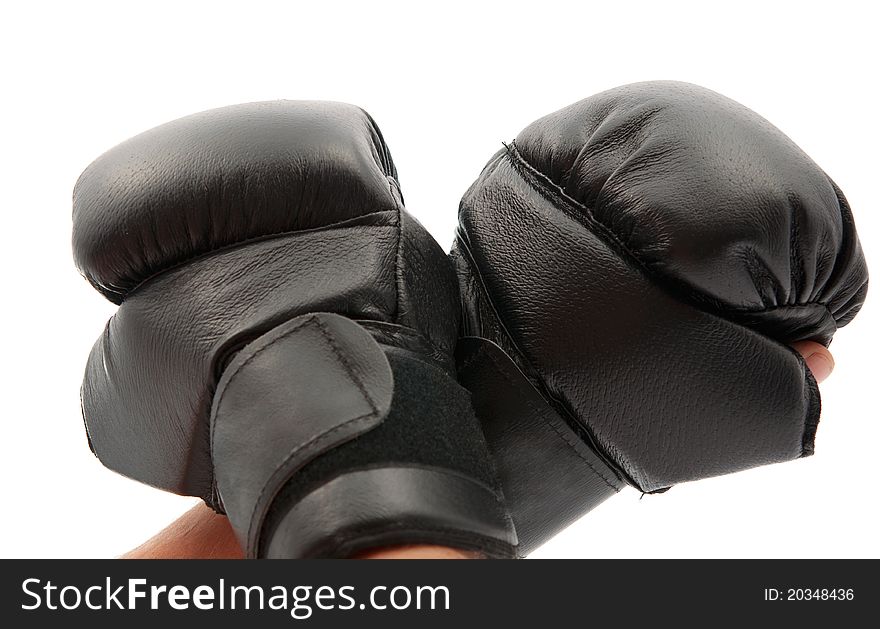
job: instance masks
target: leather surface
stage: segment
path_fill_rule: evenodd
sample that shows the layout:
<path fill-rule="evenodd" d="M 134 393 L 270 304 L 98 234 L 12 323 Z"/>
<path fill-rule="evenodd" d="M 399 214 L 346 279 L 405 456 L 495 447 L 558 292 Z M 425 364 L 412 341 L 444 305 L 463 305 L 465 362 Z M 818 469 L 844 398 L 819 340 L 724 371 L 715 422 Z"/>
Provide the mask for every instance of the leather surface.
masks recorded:
<path fill-rule="evenodd" d="M 378 212 L 336 228 L 292 234 L 218 252 L 156 277 L 126 299 L 94 346 L 89 358 L 82 390 L 82 403 L 93 447 L 103 464 L 116 471 L 163 489 L 210 499 L 213 479 L 208 438 L 208 418 L 217 380 L 232 357 L 246 344 L 286 320 L 313 311 L 335 311 L 354 318 L 391 322 L 397 306 L 393 264 L 397 230 L 393 214 Z"/>
<path fill-rule="evenodd" d="M 396 402 L 393 384 L 369 382 L 389 369 L 384 352 L 403 347 L 437 368 L 466 412 L 460 419 L 487 454 L 464 390 L 455 382 L 452 353 L 458 332 L 459 298 L 454 273 L 444 252 L 404 207 L 393 163 L 378 127 L 362 109 L 339 103 L 279 101 L 232 106 L 197 114 L 152 129 L 106 152 L 84 171 L 74 190 L 73 225 L 74 260 L 86 279 L 120 307 L 91 350 L 82 389 L 82 406 L 91 447 L 105 465 L 127 476 L 167 490 L 201 497 L 217 510 L 227 510 L 241 542 L 252 557 L 258 551 L 264 513 L 290 507 L 272 503 L 282 487 L 301 466 L 381 422 Z M 299 318 L 316 313 L 326 335 L 317 335 L 311 325 L 280 339 Z M 376 405 L 362 422 L 364 400 Z"/>
<path fill-rule="evenodd" d="M 460 382 L 474 393 L 473 399 L 477 415 L 483 419 L 483 427 L 519 540 L 518 552 L 524 556 L 606 499 L 620 491 L 625 484 L 613 467 L 602 460 L 597 451 L 582 440 L 500 348 L 484 338 L 466 337 L 460 341 L 457 353 Z"/>
<path fill-rule="evenodd" d="M 319 227 L 379 211 L 397 211 L 396 171 L 378 127 L 364 110 L 344 103 L 301 101 L 266 101 L 214 109 L 175 120 L 135 136 L 99 157 L 81 175 L 74 189 L 73 246 L 76 265 L 90 282 L 117 304 L 138 284 L 172 266 L 217 249 L 261 237 Z"/>
<path fill-rule="evenodd" d="M 398 339 L 405 344 L 421 336 L 435 359 L 449 359 L 457 334 L 458 293 L 444 253 L 415 219 L 406 216 L 390 155 L 373 120 L 359 108 L 339 103 L 281 101 L 232 106 L 189 116 L 143 133 L 100 156 L 79 178 L 73 199 L 73 255 L 83 275 L 112 300 L 122 304 L 91 352 L 82 392 L 84 413 L 93 449 L 107 467 L 161 488 L 211 499 L 212 479 L 207 425 L 214 385 L 226 364 L 242 346 L 286 320 L 313 311 L 339 312 L 355 319 L 389 323 L 415 330 Z"/>
<path fill-rule="evenodd" d="M 305 542 L 305 531 L 288 539 L 298 528 L 288 526 L 290 511 L 276 506 L 294 504 L 318 493 L 331 479 L 368 469 L 420 469 L 465 479 L 468 485 L 481 486 L 486 491 L 464 491 L 455 505 L 458 517 L 467 512 L 467 519 L 475 524 L 468 535 L 450 527 L 448 518 L 430 528 L 433 543 L 458 547 L 466 537 L 470 548 L 484 545 L 486 553 L 498 554 L 500 544 L 513 547 L 515 538 L 511 520 L 500 508 L 496 474 L 468 393 L 449 373 L 424 360 L 424 356 L 410 350 L 382 345 L 394 379 L 394 394 L 390 408 L 381 423 L 352 439 L 338 445 L 299 468 L 280 491 L 263 524 L 263 538 L 278 548 L 291 548 Z M 429 484 L 424 491 L 409 491 L 407 482 L 400 486 L 395 481 L 382 490 L 364 492 L 356 497 L 347 497 L 335 507 L 336 516 L 329 521 L 340 523 L 371 521 L 362 531 L 370 538 L 401 533 L 398 515 L 438 513 L 439 503 L 448 504 L 451 483 L 445 482 L 442 495 L 435 495 Z M 320 518 L 307 518 L 313 533 L 333 540 L 333 547 L 340 548 L 368 542 L 331 534 L 328 520 L 322 523 Z M 486 543 L 488 531 L 506 531 L 495 543 Z M 474 497 L 481 496 L 490 501 L 482 508 L 473 509 Z M 387 526 L 381 528 L 375 516 L 380 513 L 388 513 Z M 265 553 L 266 542 L 259 553 Z M 350 512 L 357 505 L 357 513 Z"/>
<path fill-rule="evenodd" d="M 525 128 L 514 141 L 514 154 L 572 199 L 654 279 L 681 298 L 698 303 L 735 319 L 742 312 L 749 324 L 780 340 L 819 338 L 827 341 L 837 327 L 849 321 L 861 307 L 867 287 L 867 271 L 846 199 L 831 179 L 781 131 L 747 108 L 719 94 L 694 85 L 672 82 L 651 82 L 617 87 L 548 115 Z"/>
<path fill-rule="evenodd" d="M 266 551 L 267 558 L 303 557 L 308 558 L 351 556 L 368 549 L 402 543 L 413 544 L 435 543 L 439 538 L 455 548 L 478 551 L 491 558 L 512 558 L 517 539 L 505 524 L 507 517 L 503 501 L 493 490 L 466 477 L 440 470 L 411 467 L 390 467 L 355 471 L 335 478 L 308 495 L 286 514 Z M 377 494 L 387 495 L 387 500 L 379 502 L 371 498 Z M 456 535 L 455 531 L 468 531 L 469 535 Z"/>
<path fill-rule="evenodd" d="M 811 452 L 819 401 L 815 386 L 796 352 L 769 338 L 671 298 L 630 267 L 588 230 L 578 230 L 569 218 L 555 216 L 557 210 L 543 199 L 528 204 L 513 202 L 509 187 L 504 200 L 522 222 L 534 222 L 534 230 L 509 232 L 503 240 L 481 248 L 482 241 L 474 239 L 475 260 L 513 341 L 549 398 L 558 401 L 633 485 L 647 493 L 682 482 L 736 471 L 758 465 L 794 459 Z M 504 272 L 503 262 L 516 255 L 524 264 L 514 277 Z M 507 184 L 517 182 L 517 171 L 500 167 L 494 173 Z"/>
<path fill-rule="evenodd" d="M 826 174 L 776 128 L 743 106 L 702 88 L 677 82 L 630 84 L 581 101 L 532 123 L 494 157 L 461 200 L 459 235 L 453 253 L 463 297 L 465 334 L 493 343 L 495 360 L 458 363 L 462 379 L 471 389 L 493 451 L 500 460 L 523 457 L 524 465 L 503 464 L 502 484 L 524 545 L 535 546 L 596 504 L 596 491 L 561 491 L 577 485 L 563 472 L 520 455 L 532 440 L 540 444 L 541 428 L 521 429 L 552 411 L 581 442 L 570 447 L 575 452 L 585 443 L 622 478 L 643 491 L 659 491 L 674 484 L 812 454 L 819 413 L 819 392 L 801 357 L 783 344 L 804 338 L 828 343 L 836 329 L 853 319 L 868 290 L 866 267 L 846 199 Z M 535 390 L 547 411 L 509 407 L 499 373 L 522 373 L 521 387 Z M 524 516 L 545 509 L 546 519 Z"/>
<path fill-rule="evenodd" d="M 377 425 L 388 413 L 394 391 L 394 383 L 391 369 L 380 347 L 365 330 L 350 320 L 338 315 L 323 313 L 300 316 L 282 324 L 244 348 L 231 363 L 218 384 L 212 410 L 211 451 L 215 459 L 216 481 L 227 514 L 236 530 L 243 531 L 248 555 L 256 554 L 265 515 L 278 490 L 305 461 Z"/>

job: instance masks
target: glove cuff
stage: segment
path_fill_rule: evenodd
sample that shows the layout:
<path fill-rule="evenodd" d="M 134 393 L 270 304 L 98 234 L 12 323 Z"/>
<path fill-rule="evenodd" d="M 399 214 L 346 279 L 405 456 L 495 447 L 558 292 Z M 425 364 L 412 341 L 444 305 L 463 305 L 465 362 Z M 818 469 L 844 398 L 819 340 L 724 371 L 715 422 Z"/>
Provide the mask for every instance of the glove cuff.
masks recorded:
<path fill-rule="evenodd" d="M 498 493 L 469 477 L 446 470 L 398 466 L 364 469 L 345 473 L 328 481 L 293 504 L 266 534 L 258 556 L 269 558 L 304 558 L 351 557 L 369 549 L 398 545 L 421 544 L 441 545 L 478 552 L 489 558 L 513 558 L 515 545 L 509 522 Z"/>
<path fill-rule="evenodd" d="M 514 556 L 516 538 L 499 494 L 484 442 L 466 390 L 434 362 L 408 350 L 379 344 L 362 326 L 340 315 L 321 313 L 301 316 L 282 324 L 245 347 L 226 368 L 215 393 L 211 417 L 211 448 L 217 496 L 249 557 L 345 557 L 376 546 L 419 543 L 444 544 L 497 556 Z"/>

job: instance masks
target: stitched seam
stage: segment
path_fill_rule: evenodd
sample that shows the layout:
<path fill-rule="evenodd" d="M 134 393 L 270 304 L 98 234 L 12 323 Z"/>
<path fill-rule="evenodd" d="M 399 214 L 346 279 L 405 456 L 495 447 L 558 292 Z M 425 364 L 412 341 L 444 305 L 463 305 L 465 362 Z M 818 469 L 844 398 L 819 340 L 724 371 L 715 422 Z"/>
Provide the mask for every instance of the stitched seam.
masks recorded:
<path fill-rule="evenodd" d="M 570 446 L 577 456 L 595 473 L 604 481 L 607 486 L 617 492 L 619 492 L 619 488 L 612 484 L 605 475 L 598 470 L 592 464 L 577 448 L 575 444 L 570 440 L 570 436 L 564 433 L 543 415 L 542 410 L 529 400 L 525 402 L 531 407 L 533 411 L 536 411 L 543 421 Z M 509 376 L 498 363 L 494 356 L 487 354 L 490 360 L 503 377 L 510 385 L 515 387 L 516 383 Z"/>
<path fill-rule="evenodd" d="M 755 314 L 777 309 L 783 309 L 811 307 L 822 307 L 834 320 L 834 315 L 825 303 L 817 301 L 790 305 L 778 305 L 758 308 L 738 307 L 722 303 L 710 295 L 701 292 L 681 280 L 661 275 L 651 270 L 650 265 L 638 252 L 627 245 L 610 227 L 598 220 L 592 210 L 566 193 L 558 184 L 532 166 L 519 152 L 514 141 L 509 145 L 503 144 L 507 149 L 506 156 L 513 167 L 534 190 L 572 219 L 582 224 L 632 259 L 635 264 L 647 275 L 665 284 L 674 283 L 679 291 L 684 292 L 689 299 L 700 304 L 708 304 L 720 314 Z M 578 209 L 583 215 L 573 212 L 566 204 Z M 548 189 L 550 183 L 555 189 Z M 526 177 L 523 170 L 530 175 Z M 565 202 L 560 205 L 559 200 Z"/>
<path fill-rule="evenodd" d="M 222 252 L 261 241 L 281 238 L 291 235 L 306 234 L 341 229 L 348 229 L 360 227 L 375 228 L 390 227 L 385 225 L 373 225 L 357 223 L 353 224 L 346 224 L 371 216 L 385 213 L 389 210 L 376 210 L 359 216 L 318 227 L 312 228 L 293 230 L 288 229 L 260 234 L 241 240 L 225 244 L 176 261 L 171 264 L 156 271 L 139 281 L 131 289 L 123 290 L 104 286 L 89 274 L 85 274 L 86 279 L 102 293 L 109 293 L 120 296 L 120 304 L 132 294 L 144 285 L 159 276 L 197 260 Z"/>
<path fill-rule="evenodd" d="M 617 493 L 621 490 L 609 481 L 577 448 L 568 435 L 561 431 L 550 421 L 543 414 L 542 410 L 530 400 L 526 399 L 525 402 L 542 420 L 547 425 L 556 433 L 593 472 L 603 480 L 606 485 Z M 490 354 L 480 351 L 480 353 L 485 355 L 493 364 L 497 372 L 516 390 L 517 384 L 508 375 L 494 357 Z M 469 365 L 477 361 L 476 357 Z"/>
<path fill-rule="evenodd" d="M 315 323 L 324 338 L 352 381 L 367 401 L 373 414 L 378 413 L 378 408 L 361 381 L 357 376 L 355 371 L 341 351 L 336 342 L 322 321 L 318 318 L 314 318 Z"/>
<path fill-rule="evenodd" d="M 377 416 L 379 412 L 374 400 L 370 397 L 362 383 L 356 376 L 348 361 L 344 359 L 338 347 L 327 330 L 325 324 L 313 315 L 257 350 L 237 367 L 235 371 L 231 374 L 217 402 L 217 410 L 219 415 L 225 395 L 233 381 L 245 366 L 249 364 L 262 352 L 273 345 L 299 331 L 308 324 L 313 323 L 318 329 L 351 380 L 362 394 L 370 407 L 371 412 L 348 420 L 316 436 L 310 440 L 292 449 L 285 457 L 263 486 L 258 496 L 251 513 L 246 539 L 250 540 L 253 527 L 254 516 L 265 495 L 268 488 L 282 472 L 288 463 L 297 453 L 327 437 L 341 429 L 357 422 Z M 216 430 L 212 430 L 211 439 L 211 451 L 213 455 Z"/>
<path fill-rule="evenodd" d="M 799 216 L 800 205 L 795 195 L 791 193 L 787 194 L 790 209 L 789 252 L 790 280 L 789 293 L 796 298 L 805 282 L 803 264 L 803 259 L 800 250 L 800 237 Z"/>
<path fill-rule="evenodd" d="M 494 318 L 494 322 L 500 329 L 502 334 L 517 351 L 519 356 L 532 372 L 540 376 L 540 372 L 523 353 L 509 331 L 503 317 L 494 303 L 470 248 L 467 242 L 460 236 L 456 238 L 462 252 L 462 257 L 469 273 L 470 278 L 475 288 L 474 294 L 485 301 Z M 478 334 L 483 337 L 486 331 L 482 326 Z M 475 303 L 475 308 L 482 318 L 479 304 Z M 481 326 L 484 325 L 481 318 Z"/>
<path fill-rule="evenodd" d="M 464 239 L 458 238 L 463 259 L 473 281 L 475 285 L 479 287 L 479 291 L 477 291 L 481 298 L 485 300 L 495 317 L 495 321 L 500 328 L 502 333 L 507 339 L 511 346 L 517 350 L 520 359 L 524 362 L 526 367 L 532 371 L 539 378 L 544 379 L 543 375 L 522 352 L 508 330 L 485 285 L 484 280 L 472 256 L 470 249 Z M 580 458 L 616 492 L 621 490 L 615 486 L 603 475 L 590 464 L 577 449 L 556 427 L 551 424 L 551 428 L 559 434 L 563 439 L 574 451 L 579 458 Z M 587 426 L 582 426 L 582 429 L 586 432 L 588 439 L 593 441 L 595 446 L 594 451 L 603 448 Z M 598 458 L 607 457 L 610 461 L 615 462 L 609 453 L 597 453 Z M 463 364 L 461 369 L 466 368 L 479 358 L 475 357 L 473 359 Z M 518 385 L 504 373 L 505 378 L 515 389 Z M 489 355 L 498 370 L 503 372 L 494 357 Z M 629 473 L 621 469 L 621 473 L 624 477 L 629 478 Z M 572 421 L 578 422 L 573 413 L 569 411 Z M 539 414 L 544 422 L 549 424 L 548 420 L 539 412 Z M 579 440 L 583 442 L 587 441 L 577 434 Z M 552 410 L 556 411 L 551 404 L 548 404 Z M 585 443 L 585 447 L 591 447 L 589 443 Z M 533 406 L 533 410 L 539 411 L 537 407 Z M 622 465 L 615 463 L 615 465 L 622 468 Z M 632 485 L 638 485 L 633 480 Z M 567 423 L 565 417 L 561 418 Z M 483 353 L 481 349 L 478 354 Z M 558 405 L 563 403 L 557 401 Z M 570 430 L 574 430 L 570 425 Z"/>
<path fill-rule="evenodd" d="M 255 516 L 270 486 L 274 486 L 281 475 L 288 473 L 287 466 L 293 457 L 305 449 L 314 446 L 326 440 L 335 433 L 351 425 L 376 417 L 378 413 L 374 410 L 369 413 L 350 419 L 320 434 L 292 449 L 284 458 L 263 486 L 254 504 L 249 520 L 248 528 L 246 539 L 249 545 L 253 529 Z"/>
<path fill-rule="evenodd" d="M 345 371 L 348 376 L 364 397 L 370 407 L 370 412 L 346 421 L 300 445 L 287 454 L 281 464 L 269 478 L 260 491 L 249 520 L 247 538 L 250 539 L 254 516 L 267 488 L 281 470 L 296 453 L 323 438 L 342 428 L 358 421 L 379 415 L 375 402 L 366 391 L 361 381 L 356 376 L 350 364 L 343 357 L 337 345 L 327 330 L 325 325 L 316 317 L 312 315 L 283 334 L 258 349 L 239 365 L 229 377 L 217 401 L 217 408 L 218 418 L 223 404 L 223 400 L 233 381 L 243 369 L 265 350 L 288 337 L 299 331 L 307 325 L 314 324 Z M 211 451 L 212 457 L 214 452 L 214 443 L 217 432 L 215 428 L 211 433 Z"/>
<path fill-rule="evenodd" d="M 249 364 L 261 353 L 266 349 L 278 342 L 300 330 L 304 326 L 312 322 L 315 316 L 310 316 L 277 338 L 258 349 L 238 366 L 236 367 L 235 371 L 231 373 L 220 394 L 216 404 L 217 412 L 219 413 L 226 393 L 233 381 L 241 371 L 245 367 Z M 210 446 L 213 457 L 216 430 L 212 429 L 211 434 Z"/>
<path fill-rule="evenodd" d="M 395 277 L 397 293 L 396 306 L 396 310 L 394 320 L 396 323 L 400 323 L 401 313 L 401 295 L 403 283 L 402 258 L 402 241 L 403 221 L 401 205 L 394 193 L 394 179 L 389 177 L 389 186 L 393 199 L 394 197 L 397 213 L 397 240 L 395 262 Z"/>

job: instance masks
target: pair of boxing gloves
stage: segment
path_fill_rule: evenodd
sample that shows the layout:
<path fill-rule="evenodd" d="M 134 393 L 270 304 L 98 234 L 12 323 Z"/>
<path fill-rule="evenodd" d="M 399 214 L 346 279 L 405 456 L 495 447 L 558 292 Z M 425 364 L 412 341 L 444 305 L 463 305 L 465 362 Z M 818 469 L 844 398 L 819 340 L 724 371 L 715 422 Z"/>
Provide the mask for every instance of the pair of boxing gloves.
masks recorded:
<path fill-rule="evenodd" d="M 712 91 L 677 82 L 652 82 L 617 87 L 537 120 L 495 154 L 462 199 L 456 241 L 449 257 L 406 210 L 389 150 L 373 118 L 357 107 L 338 103 L 285 101 L 239 105 L 196 114 L 145 132 L 102 155 L 84 171 L 74 191 L 73 244 L 76 265 L 93 286 L 119 307 L 90 353 L 82 389 L 82 407 L 91 448 L 106 467 L 155 487 L 200 498 L 228 516 L 249 557 L 343 557 L 380 546 L 426 542 L 480 552 L 489 557 L 521 557 L 626 485 L 654 493 L 679 483 L 811 455 L 821 406 L 815 380 L 789 342 L 810 339 L 825 343 L 858 312 L 867 291 L 867 271 L 849 207 L 836 184 L 787 137 L 752 111 Z"/>

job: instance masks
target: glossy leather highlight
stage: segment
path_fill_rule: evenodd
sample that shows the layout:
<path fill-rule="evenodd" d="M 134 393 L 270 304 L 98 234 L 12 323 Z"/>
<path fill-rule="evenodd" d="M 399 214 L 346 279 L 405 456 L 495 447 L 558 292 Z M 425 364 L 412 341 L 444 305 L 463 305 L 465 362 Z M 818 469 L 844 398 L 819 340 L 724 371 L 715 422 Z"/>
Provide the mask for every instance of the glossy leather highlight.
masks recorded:
<path fill-rule="evenodd" d="M 452 252 L 465 308 L 459 355 L 460 379 L 471 389 L 502 478 L 502 484 L 525 554 L 603 500 L 624 481 L 644 492 L 662 491 L 675 484 L 812 454 L 819 414 L 819 389 L 800 356 L 785 344 L 806 338 L 825 342 L 856 315 L 867 291 L 867 270 L 846 200 L 835 184 L 781 132 L 748 109 L 714 92 L 683 83 L 659 82 L 623 86 L 573 104 L 531 124 L 492 158 L 461 201 L 459 234 Z M 613 473 L 600 475 L 575 460 L 585 447 Z M 557 429 L 556 449 L 538 458 L 528 456 L 530 446 L 545 451 L 549 425 Z M 512 389 L 521 390 L 533 403 L 510 405 Z M 560 459 L 582 469 L 574 479 Z M 520 374 L 519 384 L 511 385 L 510 373 Z"/>
<path fill-rule="evenodd" d="M 393 163 L 378 127 L 362 109 L 341 103 L 279 101 L 240 105 L 200 113 L 147 131 L 100 156 L 81 176 L 74 191 L 73 240 L 75 262 L 87 280 L 120 307 L 91 351 L 82 388 L 82 407 L 91 446 L 103 464 L 134 479 L 177 493 L 199 496 L 218 511 L 226 511 L 248 557 L 264 556 L 266 547 L 295 549 L 291 540 L 280 540 L 276 520 L 354 464 L 388 468 L 423 463 L 491 488 L 478 496 L 445 484 L 447 500 L 471 507 L 477 499 L 488 503 L 455 525 L 431 507 L 431 496 L 410 492 L 407 507 L 420 514 L 419 531 L 435 521 L 433 544 L 463 543 L 494 556 L 514 556 L 516 540 L 510 520 L 498 501 L 485 444 L 465 390 L 456 382 L 452 353 L 458 333 L 459 300 L 454 273 L 444 252 L 404 207 Z M 340 541 L 339 552 L 379 539 L 393 545 L 413 538 L 415 522 L 392 518 L 402 498 L 378 492 L 338 507 L 344 518 L 326 523 L 315 513 L 306 519 Z M 437 438 L 422 448 L 411 446 L 426 421 L 436 419 L 438 406 L 449 409 L 446 421 L 431 426 Z M 346 525 L 369 516 L 369 533 Z"/>

